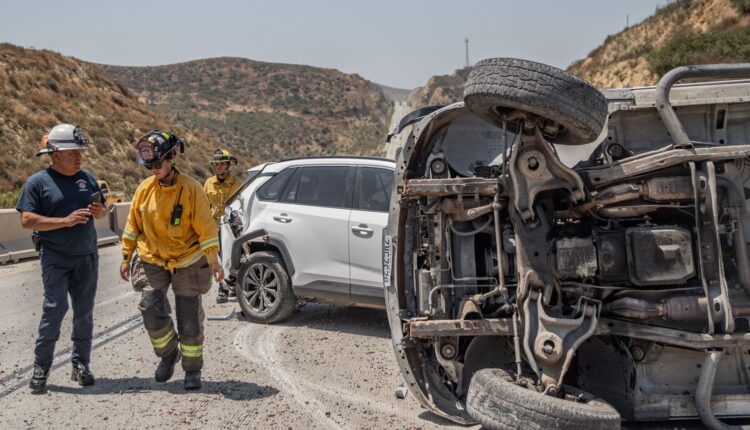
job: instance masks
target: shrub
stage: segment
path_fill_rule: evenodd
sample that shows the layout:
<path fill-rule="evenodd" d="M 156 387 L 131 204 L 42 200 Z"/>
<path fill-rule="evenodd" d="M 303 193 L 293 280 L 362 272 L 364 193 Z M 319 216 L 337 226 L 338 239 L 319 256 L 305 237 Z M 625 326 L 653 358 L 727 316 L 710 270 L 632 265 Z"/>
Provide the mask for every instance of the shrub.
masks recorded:
<path fill-rule="evenodd" d="M 720 32 L 703 34 L 685 37 L 678 37 L 672 40 L 663 48 L 652 53 L 652 69 L 657 75 L 662 75 L 677 66 L 695 64 L 728 63 L 746 62 L 750 61 L 750 35 L 733 32 Z"/>
<path fill-rule="evenodd" d="M 731 0 L 732 5 L 741 13 L 744 14 L 750 14 L 750 0 Z"/>

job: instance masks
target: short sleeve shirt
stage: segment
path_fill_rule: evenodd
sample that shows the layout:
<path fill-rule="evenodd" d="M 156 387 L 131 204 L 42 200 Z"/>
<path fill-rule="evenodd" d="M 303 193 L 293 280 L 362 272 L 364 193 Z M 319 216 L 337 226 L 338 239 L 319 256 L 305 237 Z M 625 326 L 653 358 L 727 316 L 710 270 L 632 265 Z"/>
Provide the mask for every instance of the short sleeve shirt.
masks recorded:
<path fill-rule="evenodd" d="M 90 203 L 92 194 L 100 190 L 95 178 L 89 171 L 82 170 L 71 176 L 63 175 L 50 167 L 31 176 L 24 185 L 23 190 L 16 207 L 19 212 L 30 212 L 47 217 L 65 217 L 77 209 L 86 208 Z M 97 251 L 97 237 L 93 217 L 90 217 L 87 223 L 48 231 L 40 231 L 39 236 L 41 240 L 43 252 L 49 252 L 76 256 L 89 254 Z"/>

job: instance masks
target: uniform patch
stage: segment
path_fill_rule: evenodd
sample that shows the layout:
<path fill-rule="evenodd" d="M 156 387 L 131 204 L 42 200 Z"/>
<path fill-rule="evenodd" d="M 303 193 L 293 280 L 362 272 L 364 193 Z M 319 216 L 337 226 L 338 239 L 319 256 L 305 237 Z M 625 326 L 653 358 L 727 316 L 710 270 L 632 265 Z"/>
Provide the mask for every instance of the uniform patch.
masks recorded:
<path fill-rule="evenodd" d="M 79 191 L 88 191 L 87 184 L 86 180 L 82 179 L 80 179 L 76 181 L 76 183 L 79 189 Z"/>

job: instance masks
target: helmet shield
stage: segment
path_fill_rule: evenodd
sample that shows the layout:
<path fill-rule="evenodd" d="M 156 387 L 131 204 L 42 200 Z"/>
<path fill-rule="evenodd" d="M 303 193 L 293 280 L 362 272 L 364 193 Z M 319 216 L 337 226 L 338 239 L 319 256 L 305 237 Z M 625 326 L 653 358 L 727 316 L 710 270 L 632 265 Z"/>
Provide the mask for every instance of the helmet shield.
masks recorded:
<path fill-rule="evenodd" d="M 178 146 L 182 149 L 184 144 L 182 140 L 175 135 L 170 133 L 155 130 L 143 136 L 137 141 L 136 146 L 138 153 L 138 162 L 149 169 L 156 169 L 160 167 L 163 160 L 169 158 L 169 155 L 176 150 Z"/>

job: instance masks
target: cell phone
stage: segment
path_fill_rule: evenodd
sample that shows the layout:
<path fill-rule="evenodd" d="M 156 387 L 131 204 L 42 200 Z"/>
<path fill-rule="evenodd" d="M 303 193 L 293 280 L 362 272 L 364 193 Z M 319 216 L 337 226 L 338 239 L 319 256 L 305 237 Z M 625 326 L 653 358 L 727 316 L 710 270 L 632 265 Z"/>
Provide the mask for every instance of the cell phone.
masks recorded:
<path fill-rule="evenodd" d="M 97 203 L 101 203 L 102 199 L 102 193 L 99 191 L 97 191 L 90 195 L 90 203 L 92 204 Z"/>

